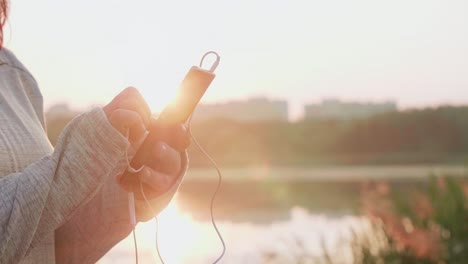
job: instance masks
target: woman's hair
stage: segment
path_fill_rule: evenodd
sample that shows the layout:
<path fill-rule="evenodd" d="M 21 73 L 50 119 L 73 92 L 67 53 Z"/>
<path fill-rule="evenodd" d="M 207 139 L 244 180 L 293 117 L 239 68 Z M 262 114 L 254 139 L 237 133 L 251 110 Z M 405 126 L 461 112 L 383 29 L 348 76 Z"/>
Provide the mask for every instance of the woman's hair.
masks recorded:
<path fill-rule="evenodd" d="M 4 35 L 3 32 L 3 28 L 6 22 L 7 18 L 8 5 L 8 1 L 6 0 L 0 0 L 0 48 L 2 48 L 3 44 L 3 39 Z"/>

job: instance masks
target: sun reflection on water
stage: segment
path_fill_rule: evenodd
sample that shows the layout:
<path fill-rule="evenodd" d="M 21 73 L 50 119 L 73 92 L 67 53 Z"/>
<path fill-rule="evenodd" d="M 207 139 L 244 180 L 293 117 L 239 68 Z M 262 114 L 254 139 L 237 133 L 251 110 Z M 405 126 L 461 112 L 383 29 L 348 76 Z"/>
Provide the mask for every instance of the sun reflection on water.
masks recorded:
<path fill-rule="evenodd" d="M 369 225 L 361 218 L 352 216 L 330 217 L 325 215 L 313 214 L 302 208 L 297 207 L 290 210 L 290 219 L 279 221 L 275 221 L 269 224 L 257 224 L 246 222 L 241 223 L 225 221 L 221 221 L 217 224 L 226 241 L 227 251 L 225 258 L 221 263 L 265 263 L 265 258 L 274 255 L 278 262 L 271 263 L 293 263 L 301 253 L 319 259 L 323 256 L 323 246 L 339 255 L 340 261 L 349 260 L 350 254 L 346 246 L 351 236 L 351 226 L 355 230 Z M 221 252 L 222 248 L 210 221 L 195 221 L 189 213 L 182 212 L 177 205 L 177 197 L 171 203 L 159 216 L 159 232 L 158 237 L 160 250 L 165 263 L 212 263 Z M 146 223 L 140 223 L 136 229 L 137 234 L 140 263 L 159 263 L 156 251 L 155 241 L 156 226 L 154 220 Z M 99 263 L 107 264 L 132 263 L 134 258 L 133 243 L 131 235 L 104 257 Z"/>
<path fill-rule="evenodd" d="M 185 214 L 181 212 L 177 205 L 177 201 L 175 198 L 168 206 L 158 217 L 158 238 L 160 251 L 163 258 L 166 263 L 182 263 L 187 256 L 191 254 L 197 241 L 195 240 L 202 238 L 199 227 L 193 220 L 189 214 Z M 157 257 L 155 249 L 156 228 L 156 224 L 154 220 L 144 223 L 140 223 L 137 228 L 138 235 L 144 249 L 153 249 L 154 253 L 154 257 Z"/>

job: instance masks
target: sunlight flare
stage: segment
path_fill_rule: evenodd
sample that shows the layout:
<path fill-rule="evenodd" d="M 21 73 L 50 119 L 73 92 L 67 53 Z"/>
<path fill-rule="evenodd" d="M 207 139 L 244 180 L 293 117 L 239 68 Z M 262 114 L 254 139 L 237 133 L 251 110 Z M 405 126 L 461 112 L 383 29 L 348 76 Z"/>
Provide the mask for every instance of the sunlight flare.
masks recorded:
<path fill-rule="evenodd" d="M 205 243 L 199 238 L 203 238 L 200 226 L 195 223 L 190 215 L 181 212 L 177 205 L 177 197 L 167 206 L 167 208 L 160 213 L 158 217 L 158 237 L 160 252 L 165 262 L 170 263 L 183 263 L 187 256 L 194 254 L 197 249 L 197 244 Z M 155 221 L 150 221 L 138 226 L 138 233 L 141 234 L 141 240 L 144 248 L 153 249 L 155 258 L 157 257 L 155 237 L 156 233 L 156 226 Z"/>

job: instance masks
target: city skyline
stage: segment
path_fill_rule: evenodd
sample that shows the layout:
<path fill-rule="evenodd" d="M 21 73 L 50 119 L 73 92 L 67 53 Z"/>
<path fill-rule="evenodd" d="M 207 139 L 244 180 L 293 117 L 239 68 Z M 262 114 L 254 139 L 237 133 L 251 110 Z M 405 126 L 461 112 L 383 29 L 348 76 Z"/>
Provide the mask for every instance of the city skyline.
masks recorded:
<path fill-rule="evenodd" d="M 202 102 L 197 108 L 194 113 L 194 119 L 203 120 L 217 118 L 227 118 L 240 121 L 270 120 L 273 121 L 298 121 L 306 119 L 360 119 L 387 112 L 412 110 L 417 109 L 421 110 L 435 107 L 405 108 L 401 108 L 396 101 L 387 100 L 381 101 L 355 101 L 343 100 L 336 98 L 325 98 L 317 102 L 310 102 L 302 105 L 302 110 L 300 114 L 296 116 L 292 115 L 291 110 L 291 104 L 286 100 L 279 98 L 257 97 L 252 97 L 242 100 L 233 99 L 221 102 L 210 103 Z M 60 102 L 46 107 L 46 112 L 47 116 L 74 115 L 93 107 L 102 105 L 95 105 L 84 108 L 75 108 L 65 102 Z M 462 105 L 445 104 L 434 107 L 451 106 L 468 106 L 468 104 Z M 261 113 L 262 109 L 268 112 Z M 159 112 L 153 112 L 156 116 Z"/>

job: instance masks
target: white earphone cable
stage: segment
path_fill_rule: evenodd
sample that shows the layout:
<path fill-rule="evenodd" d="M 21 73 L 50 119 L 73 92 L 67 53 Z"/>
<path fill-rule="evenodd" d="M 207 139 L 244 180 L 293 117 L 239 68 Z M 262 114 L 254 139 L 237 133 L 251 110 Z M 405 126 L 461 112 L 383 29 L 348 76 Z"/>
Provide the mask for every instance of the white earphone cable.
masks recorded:
<path fill-rule="evenodd" d="M 216 170 L 218 175 L 218 181 L 216 189 L 212 197 L 210 204 L 210 214 L 212 225 L 215 230 L 220 241 L 222 245 L 222 251 L 218 258 L 212 263 L 214 264 L 218 263 L 222 259 L 225 254 L 226 250 L 226 245 L 221 233 L 218 228 L 214 218 L 214 202 L 217 194 L 220 188 L 222 181 L 222 175 L 220 170 L 214 159 L 210 156 L 193 135 L 191 130 L 191 126 L 192 116 L 189 117 L 187 128 L 188 126 L 188 132 L 191 138 L 199 150 L 205 155 Z M 158 233 L 158 229 L 159 225 L 157 215 L 146 196 L 143 187 L 142 183 L 140 181 L 140 190 L 143 197 L 148 207 L 150 208 L 151 212 L 154 216 L 156 227 L 156 248 L 158 256 L 162 264 L 165 263 L 160 252 L 159 245 Z M 133 229 L 134 244 L 135 250 L 135 260 L 136 264 L 138 264 L 138 257 L 137 242 L 136 238 L 135 229 Z M 127 152 L 126 154 L 127 164 L 130 169 L 129 171 L 133 173 L 133 171 L 138 172 L 142 170 L 143 166 L 136 170 L 131 167 L 129 162 Z M 135 212 L 129 214 L 135 214 Z M 128 132 L 127 137 L 128 139 Z"/>
<path fill-rule="evenodd" d="M 221 233 L 218 228 L 214 219 L 214 202 L 220 188 L 222 181 L 222 175 L 220 170 L 217 164 L 214 160 L 201 145 L 196 139 L 193 135 L 191 129 L 191 124 L 193 115 L 191 115 L 188 120 L 187 123 L 188 132 L 191 138 L 195 143 L 197 147 L 205 156 L 216 170 L 218 175 L 218 181 L 216 189 L 212 197 L 210 204 L 210 214 L 212 225 L 215 230 L 218 237 L 222 245 L 222 251 L 218 258 L 212 263 L 214 264 L 218 263 L 224 256 L 226 251 L 226 245 Z M 140 190 L 143 197 L 147 205 L 150 209 L 154 217 L 156 225 L 156 248 L 159 259 L 161 262 L 163 264 L 165 263 L 161 255 L 159 247 L 158 236 L 158 229 L 159 225 L 157 215 L 146 196 L 144 190 L 142 183 L 140 181 Z M 135 260 L 136 264 L 138 264 L 138 253 L 136 236 L 135 232 L 136 220 L 135 206 L 130 205 L 130 214 L 131 218 L 135 223 L 133 226 L 133 232 L 135 252 Z M 219 64 L 220 60 L 219 54 L 213 51 L 206 52 L 201 59 L 199 67 L 202 68 L 204 60 L 208 55 L 213 54 L 217 57 L 215 61 L 210 68 L 209 71 L 213 73 L 216 69 Z M 128 157 L 128 153 L 126 151 L 127 170 L 131 173 L 138 173 L 143 169 L 144 165 L 138 169 L 134 169 L 130 164 Z M 133 193 L 131 193 L 129 202 L 134 204 Z M 129 132 L 127 129 L 127 139 L 129 139 Z"/>

